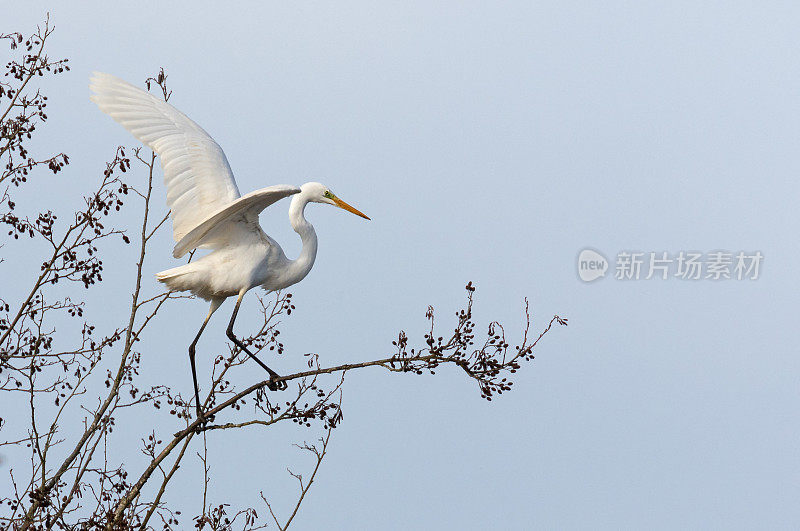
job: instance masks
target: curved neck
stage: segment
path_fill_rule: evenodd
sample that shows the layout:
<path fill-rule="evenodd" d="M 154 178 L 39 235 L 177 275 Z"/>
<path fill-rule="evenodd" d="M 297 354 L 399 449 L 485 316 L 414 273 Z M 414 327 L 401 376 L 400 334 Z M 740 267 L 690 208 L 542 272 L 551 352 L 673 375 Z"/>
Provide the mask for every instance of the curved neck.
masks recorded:
<path fill-rule="evenodd" d="M 295 232 L 299 234 L 302 241 L 302 249 L 297 259 L 292 261 L 288 269 L 289 279 L 290 283 L 293 284 L 303 279 L 310 271 L 315 261 L 317 250 L 317 237 L 314 228 L 304 217 L 304 210 L 309 201 L 307 195 L 301 192 L 293 197 L 289 210 L 289 216 L 291 225 Z"/>

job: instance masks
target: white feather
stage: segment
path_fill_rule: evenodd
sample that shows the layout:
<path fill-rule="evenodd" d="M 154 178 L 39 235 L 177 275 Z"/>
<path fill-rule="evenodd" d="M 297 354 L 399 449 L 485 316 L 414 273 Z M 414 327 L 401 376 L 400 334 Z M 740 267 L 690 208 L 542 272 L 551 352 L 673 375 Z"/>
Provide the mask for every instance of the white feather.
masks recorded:
<path fill-rule="evenodd" d="M 174 241 L 179 241 L 189 232 L 218 211 L 241 196 L 226 157 L 222 149 L 201 127 L 168 103 L 112 75 L 94 72 L 90 80 L 91 99 L 98 107 L 159 155 L 167 188 L 167 203 L 171 210 Z"/>

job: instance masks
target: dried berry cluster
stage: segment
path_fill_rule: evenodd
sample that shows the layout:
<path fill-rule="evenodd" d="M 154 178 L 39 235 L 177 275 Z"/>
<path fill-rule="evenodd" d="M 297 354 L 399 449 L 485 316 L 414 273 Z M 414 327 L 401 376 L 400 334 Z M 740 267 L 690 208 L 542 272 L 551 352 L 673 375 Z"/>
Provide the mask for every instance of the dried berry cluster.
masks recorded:
<path fill-rule="evenodd" d="M 19 57 L 14 57 L 6 63 L 3 77 L 0 82 L 0 153 L 3 169 L 0 175 L 0 185 L 7 181 L 16 186 L 26 182 L 29 173 L 37 166 L 47 166 L 51 172 L 57 173 L 70 162 L 66 154 L 60 153 L 42 158 L 32 157 L 26 146 L 26 142 L 31 139 L 38 125 L 44 123 L 48 118 L 45 110 L 47 106 L 47 97 L 30 87 L 30 80 L 50 74 L 59 74 L 69 70 L 68 59 L 52 60 L 44 53 L 45 44 L 53 30 L 48 21 L 26 40 L 21 33 L 0 34 L 0 41 L 7 41 L 13 53 L 18 52 Z M 4 197 L 3 201 L 11 211 L 15 207 L 10 197 Z"/>
<path fill-rule="evenodd" d="M 475 288 L 471 282 L 466 285 L 467 299 L 466 307 L 456 312 L 457 323 L 452 333 L 447 340 L 442 336 L 437 336 L 436 332 L 433 306 L 429 306 L 425 316 L 429 323 L 429 330 L 424 336 L 425 348 L 409 348 L 407 335 L 403 330 L 392 344 L 396 349 L 396 354 L 384 364 L 389 370 L 422 374 L 427 371 L 432 375 L 441 364 L 453 363 L 478 382 L 481 396 L 490 401 L 494 395 L 498 395 L 510 390 L 512 386 L 511 375 L 521 368 L 521 362 L 534 360 L 533 349 L 544 334 L 548 332 L 554 323 L 566 326 L 568 321 L 556 315 L 550 321 L 548 325 L 534 341 L 530 342 L 529 333 L 531 324 L 528 301 L 525 301 L 525 324 L 521 341 L 510 352 L 503 325 L 497 322 L 489 323 L 486 337 L 481 344 L 476 347 L 472 310 Z"/>

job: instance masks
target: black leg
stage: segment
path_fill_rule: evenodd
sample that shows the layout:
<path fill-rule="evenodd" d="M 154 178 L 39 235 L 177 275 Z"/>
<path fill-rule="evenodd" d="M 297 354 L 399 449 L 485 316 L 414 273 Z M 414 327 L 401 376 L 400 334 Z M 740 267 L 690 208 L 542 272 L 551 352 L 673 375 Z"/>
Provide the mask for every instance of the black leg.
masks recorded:
<path fill-rule="evenodd" d="M 235 335 L 233 331 L 233 327 L 244 293 L 243 291 L 238 297 L 227 330 L 227 336 L 236 345 L 253 359 L 264 369 L 269 373 L 271 379 L 276 379 L 281 377 L 276 373 L 262 362 L 251 352 L 244 345 Z M 287 388 L 286 382 L 281 381 L 279 382 L 271 382 L 266 386 L 273 391 L 282 390 Z"/>
<path fill-rule="evenodd" d="M 205 422 L 205 420 L 200 407 L 199 391 L 196 372 L 195 357 L 195 347 L 208 321 L 206 318 L 198 333 L 192 342 L 189 347 L 189 356 L 193 379 L 196 407 L 197 418 Z"/>
<path fill-rule="evenodd" d="M 199 395 L 199 389 L 197 380 L 195 360 L 195 353 L 196 345 L 204 330 L 211 316 L 219 307 L 224 300 L 224 298 L 220 299 L 213 299 L 208 314 L 200 328 L 196 336 L 189 347 L 189 356 L 193 379 L 195 399 L 197 419 L 198 417 L 204 424 L 206 421 L 201 409 Z"/>

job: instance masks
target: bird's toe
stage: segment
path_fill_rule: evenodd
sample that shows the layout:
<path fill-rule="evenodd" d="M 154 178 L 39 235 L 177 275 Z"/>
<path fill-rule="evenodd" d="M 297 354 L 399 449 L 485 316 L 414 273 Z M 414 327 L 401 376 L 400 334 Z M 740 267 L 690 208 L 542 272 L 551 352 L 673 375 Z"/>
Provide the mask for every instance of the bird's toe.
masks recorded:
<path fill-rule="evenodd" d="M 287 384 L 284 380 L 274 381 L 278 378 L 280 378 L 280 376 L 276 374 L 272 374 L 269 382 L 266 387 L 272 391 L 278 391 L 287 389 Z"/>

